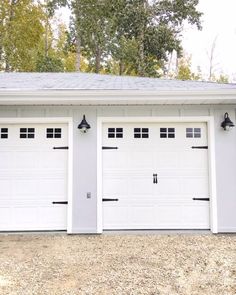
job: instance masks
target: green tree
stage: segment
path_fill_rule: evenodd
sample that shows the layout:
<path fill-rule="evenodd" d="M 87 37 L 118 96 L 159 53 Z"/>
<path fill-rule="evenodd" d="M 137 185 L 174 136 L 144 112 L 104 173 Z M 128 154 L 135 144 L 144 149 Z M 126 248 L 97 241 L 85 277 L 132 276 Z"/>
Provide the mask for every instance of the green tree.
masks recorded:
<path fill-rule="evenodd" d="M 1 68 L 6 71 L 34 71 L 35 67 L 39 43 L 44 33 L 44 28 L 42 23 L 43 13 L 40 5 L 31 0 L 2 0 L 0 4 L 0 60 Z"/>
<path fill-rule="evenodd" d="M 64 70 L 63 64 L 61 60 L 61 59 L 55 57 L 45 56 L 40 56 L 37 61 L 36 64 L 36 71 L 39 72 L 63 72 Z"/>
<path fill-rule="evenodd" d="M 222 84 L 226 83 L 229 83 L 229 79 L 227 75 L 221 74 L 220 75 L 216 80 L 217 83 L 224 83 Z"/>
<path fill-rule="evenodd" d="M 187 56 L 181 57 L 183 58 L 178 59 L 178 65 L 177 74 L 175 78 L 181 80 L 202 80 L 201 70 L 199 67 L 197 73 L 192 72 L 191 67 L 191 58 Z"/>
<path fill-rule="evenodd" d="M 196 7 L 198 3 L 198 0 L 180 0 L 176 1 L 168 0 L 155 0 L 151 1 L 143 0 L 112 0 L 114 7 L 114 14 L 118 39 L 117 46 L 123 46 L 120 42 L 122 35 L 127 39 L 135 39 L 137 43 L 137 49 L 136 62 L 135 66 L 137 70 L 137 74 L 141 76 L 159 76 L 159 68 L 163 68 L 168 54 L 175 50 L 180 57 L 182 50 L 180 36 L 184 22 L 187 22 L 193 25 L 196 25 L 198 29 L 201 29 L 200 19 L 201 13 L 197 11 Z"/>
<path fill-rule="evenodd" d="M 168 54 L 175 50 L 180 57 L 182 51 L 180 35 L 183 27 L 183 23 L 187 22 L 201 29 L 200 18 L 202 14 L 195 9 L 199 0 L 154 0 L 152 1 L 144 0 L 52 0 L 51 5 L 55 8 L 61 5 L 68 5 L 71 9 L 73 17 L 73 21 L 72 29 L 70 33 L 76 49 L 77 57 L 77 68 L 79 71 L 81 55 L 88 59 L 90 71 L 117 71 L 117 65 L 119 65 L 119 74 L 125 74 L 131 72 L 137 75 L 144 76 L 159 76 L 160 69 L 164 67 Z"/>

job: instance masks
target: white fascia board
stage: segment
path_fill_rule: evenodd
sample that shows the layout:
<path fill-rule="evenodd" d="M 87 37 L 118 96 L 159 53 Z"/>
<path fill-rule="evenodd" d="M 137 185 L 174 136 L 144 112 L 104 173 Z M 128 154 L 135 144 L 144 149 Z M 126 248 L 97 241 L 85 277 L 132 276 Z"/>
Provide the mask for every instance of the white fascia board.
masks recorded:
<path fill-rule="evenodd" d="M 186 90 L 176 91 L 158 91 L 122 90 L 90 90 L 62 89 L 54 90 L 0 90 L 0 105 L 126 105 L 175 104 L 236 104 L 236 89 L 203 90 L 199 91 Z"/>

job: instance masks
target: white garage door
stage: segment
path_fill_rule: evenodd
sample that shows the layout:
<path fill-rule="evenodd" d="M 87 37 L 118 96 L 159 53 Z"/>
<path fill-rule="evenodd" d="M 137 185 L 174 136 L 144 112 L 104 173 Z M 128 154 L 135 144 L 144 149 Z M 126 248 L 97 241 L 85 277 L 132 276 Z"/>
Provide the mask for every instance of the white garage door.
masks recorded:
<path fill-rule="evenodd" d="M 21 125 L 0 125 L 0 230 L 61 230 L 66 229 L 67 225 L 66 221 L 67 207 L 65 203 L 67 200 L 67 155 L 68 151 L 65 149 L 52 149 L 55 147 L 66 147 L 68 143 L 67 125 L 59 124 L 25 124 Z"/>
<path fill-rule="evenodd" d="M 121 124 L 103 124 L 103 229 L 209 229 L 209 203 L 208 170 L 207 129 L 205 123 L 155 123 L 131 124 L 127 123 Z"/>

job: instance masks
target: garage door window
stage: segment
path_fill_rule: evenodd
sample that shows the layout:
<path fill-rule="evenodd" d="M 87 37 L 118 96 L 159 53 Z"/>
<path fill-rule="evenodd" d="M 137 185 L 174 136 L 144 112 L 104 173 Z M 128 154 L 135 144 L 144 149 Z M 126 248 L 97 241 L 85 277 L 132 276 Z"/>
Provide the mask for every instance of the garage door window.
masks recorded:
<path fill-rule="evenodd" d="M 35 136 L 35 128 L 20 128 L 20 138 L 34 138 Z"/>
<path fill-rule="evenodd" d="M 201 138 L 201 128 L 186 128 L 186 137 L 189 138 Z"/>
<path fill-rule="evenodd" d="M 160 128 L 160 138 L 175 138 L 175 128 Z"/>
<path fill-rule="evenodd" d="M 149 128 L 134 128 L 134 138 L 149 138 Z"/>
<path fill-rule="evenodd" d="M 8 128 L 1 128 L 1 139 L 7 139 L 8 137 Z"/>
<path fill-rule="evenodd" d="M 108 138 L 123 138 L 123 128 L 108 128 Z"/>
<path fill-rule="evenodd" d="M 61 138 L 61 134 L 62 134 L 61 128 L 47 128 L 46 131 L 46 137 L 49 138 Z"/>

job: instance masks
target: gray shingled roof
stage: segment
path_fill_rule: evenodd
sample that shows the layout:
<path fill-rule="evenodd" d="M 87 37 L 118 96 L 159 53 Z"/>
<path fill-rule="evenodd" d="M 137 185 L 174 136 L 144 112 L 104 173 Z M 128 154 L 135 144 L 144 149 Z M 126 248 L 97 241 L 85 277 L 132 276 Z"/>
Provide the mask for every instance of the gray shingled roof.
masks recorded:
<path fill-rule="evenodd" d="M 220 84 L 208 82 L 189 81 L 171 80 L 152 78 L 104 75 L 83 73 L 0 73 L 0 90 L 35 90 L 62 89 L 93 90 L 133 90 L 152 91 L 187 90 L 209 90 L 232 89 L 236 89 L 236 84 Z"/>

